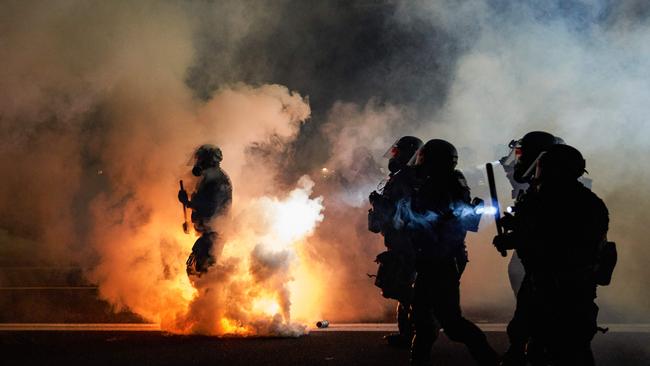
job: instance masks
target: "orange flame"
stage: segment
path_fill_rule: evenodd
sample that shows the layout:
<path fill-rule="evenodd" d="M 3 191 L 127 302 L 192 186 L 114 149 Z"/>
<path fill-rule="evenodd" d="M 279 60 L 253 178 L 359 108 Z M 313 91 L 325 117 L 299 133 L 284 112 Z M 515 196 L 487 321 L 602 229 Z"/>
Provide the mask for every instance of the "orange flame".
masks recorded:
<path fill-rule="evenodd" d="M 313 182 L 307 177 L 303 177 L 296 188 L 283 198 L 265 196 L 249 200 L 233 211 L 232 220 L 223 222 L 224 249 L 213 268 L 207 274 L 191 283 L 184 274 L 178 273 L 164 286 L 163 291 L 178 294 L 177 301 L 164 316 L 158 317 L 162 328 L 168 331 L 181 333 L 196 332 L 220 335 L 248 336 L 253 335 L 299 335 L 306 331 L 306 323 L 313 321 L 319 317 L 317 290 L 320 281 L 307 270 L 308 266 L 301 252 L 301 247 L 323 219 L 322 197 L 310 198 Z M 190 237 L 179 234 L 176 237 L 185 249 L 191 246 Z M 181 314 L 169 320 L 170 314 Z"/>

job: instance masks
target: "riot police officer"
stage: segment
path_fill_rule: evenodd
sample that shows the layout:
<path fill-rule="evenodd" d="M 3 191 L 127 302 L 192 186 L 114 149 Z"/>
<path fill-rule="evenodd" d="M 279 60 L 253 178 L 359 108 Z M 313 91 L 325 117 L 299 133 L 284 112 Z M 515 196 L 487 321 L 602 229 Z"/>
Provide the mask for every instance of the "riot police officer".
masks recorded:
<path fill-rule="evenodd" d="M 507 328 L 510 346 L 503 358 L 502 365 L 507 366 L 522 366 L 526 364 L 527 358 L 534 364 L 538 362 L 543 362 L 543 350 L 540 346 L 530 339 L 530 288 L 525 268 L 526 259 L 518 249 L 512 255 L 508 267 L 508 272 L 510 283 L 517 300 L 517 305 L 514 315 Z M 511 150 L 509 155 L 500 159 L 501 165 L 504 169 L 507 177 L 513 187 L 512 197 L 516 199 L 514 207 L 515 215 L 517 211 L 517 203 L 525 198 L 525 194 L 534 180 L 536 164 L 541 155 L 552 146 L 564 142 L 548 132 L 540 131 L 533 131 L 526 134 L 518 141 L 513 140 L 510 144 Z M 512 217 L 506 213 L 502 222 L 506 226 Z M 528 358 L 525 352 L 528 351 Z"/>
<path fill-rule="evenodd" d="M 193 211 L 191 217 L 195 231 L 200 235 L 192 248 L 192 252 L 187 261 L 187 275 L 200 275 L 207 272 L 209 267 L 216 263 L 215 257 L 219 255 L 222 249 L 218 242 L 218 234 L 214 227 L 214 219 L 226 213 L 230 206 L 232 199 L 232 187 L 229 177 L 220 167 L 223 156 L 221 150 L 214 145 L 206 144 L 196 149 L 193 157 L 195 162 L 192 171 L 193 175 L 200 178 L 190 199 L 186 191 L 181 189 L 178 194 L 178 200 Z"/>
<path fill-rule="evenodd" d="M 577 179 L 585 172 L 585 162 L 580 152 L 571 146 L 558 144 L 552 146 L 539 159 L 536 169 L 534 188 L 519 201 L 516 208 L 516 214 L 509 225 L 510 231 L 495 238 L 494 242 L 498 249 L 517 249 L 525 260 L 526 279 L 520 293 L 526 288 L 525 307 L 518 303 L 523 297 L 518 295 L 517 311 L 526 310 L 525 318 L 532 336 L 546 351 L 551 363 L 555 365 L 594 365 L 590 343 L 597 329 L 596 320 L 598 309 L 594 302 L 597 282 L 597 271 L 600 249 L 606 241 L 608 226 L 608 212 L 604 203 Z"/>
<path fill-rule="evenodd" d="M 470 200 L 470 191 L 461 172 L 455 169 L 458 159 L 457 151 L 452 144 L 444 140 L 435 139 L 429 141 L 418 151 L 415 166 L 416 184 L 409 211 L 405 205 L 401 205 L 399 215 L 409 229 L 416 251 L 416 264 L 417 276 L 414 287 L 413 309 L 415 333 L 411 349 L 411 364 L 416 365 L 429 365 L 432 346 L 437 337 L 436 319 L 440 324 L 449 338 L 465 344 L 479 365 L 497 365 L 497 355 L 488 343 L 485 334 L 474 324 L 462 316 L 460 305 L 460 279 L 467 262 L 467 254 L 464 240 L 468 229 L 477 230 L 480 214 L 475 213 L 474 206 Z"/>
<path fill-rule="evenodd" d="M 412 317 L 411 313 L 412 287 L 415 276 L 415 263 L 413 247 L 406 233 L 395 228 L 392 220 L 397 202 L 406 197 L 410 196 L 412 192 L 412 180 L 411 167 L 407 165 L 418 149 L 422 146 L 422 142 L 419 138 L 412 136 L 403 136 L 394 143 L 384 156 L 389 158 L 388 167 L 390 172 L 388 180 L 380 191 L 371 193 L 370 200 L 374 204 L 369 217 L 378 221 L 371 225 L 371 231 L 380 232 L 384 237 L 384 242 L 388 251 L 379 255 L 378 260 L 383 267 L 378 273 L 376 284 L 382 288 L 382 294 L 386 297 L 398 300 L 397 313 L 397 321 L 399 333 L 387 335 L 385 338 L 390 345 L 399 346 L 409 346 L 412 336 Z M 393 265 L 390 270 L 386 269 L 389 264 L 384 262 L 389 256 L 393 260 Z M 373 211 L 384 210 L 385 214 Z M 384 218 L 376 218 L 380 214 Z M 379 202 L 383 202 L 383 206 Z"/>

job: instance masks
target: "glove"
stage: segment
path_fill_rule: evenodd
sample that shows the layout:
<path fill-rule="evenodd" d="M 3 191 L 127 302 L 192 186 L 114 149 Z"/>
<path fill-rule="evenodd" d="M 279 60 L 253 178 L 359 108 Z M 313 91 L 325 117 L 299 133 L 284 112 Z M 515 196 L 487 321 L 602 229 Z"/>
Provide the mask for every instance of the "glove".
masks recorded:
<path fill-rule="evenodd" d="M 187 192 L 184 190 L 179 190 L 178 195 L 178 199 L 181 203 L 187 207 L 191 206 L 190 205 L 190 203 Z"/>
<path fill-rule="evenodd" d="M 484 206 L 484 200 L 478 197 L 476 197 L 471 201 L 471 205 L 476 208 Z"/>
<path fill-rule="evenodd" d="M 374 191 L 372 191 L 369 196 L 369 202 L 374 206 L 376 201 L 380 198 L 381 198 L 381 196 L 378 192 Z"/>
<path fill-rule="evenodd" d="M 517 239 L 513 233 L 508 233 L 495 236 L 493 240 L 493 244 L 499 251 L 503 251 L 511 249 L 515 249 L 517 243 Z"/>
<path fill-rule="evenodd" d="M 507 212 L 504 212 L 499 222 L 501 226 L 506 232 L 509 231 L 513 231 L 515 227 L 515 217 L 511 214 Z"/>

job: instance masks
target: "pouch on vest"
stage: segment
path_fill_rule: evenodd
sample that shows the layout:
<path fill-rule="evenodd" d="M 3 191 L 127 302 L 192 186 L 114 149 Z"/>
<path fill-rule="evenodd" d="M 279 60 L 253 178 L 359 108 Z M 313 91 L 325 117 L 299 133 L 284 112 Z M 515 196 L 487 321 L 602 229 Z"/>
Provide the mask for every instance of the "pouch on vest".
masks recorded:
<path fill-rule="evenodd" d="M 379 254 L 375 260 L 379 265 L 375 281 L 375 285 L 381 289 L 383 297 L 403 301 L 411 298 L 412 285 L 414 278 L 412 268 L 409 268 L 404 257 L 395 251 L 388 250 Z"/>

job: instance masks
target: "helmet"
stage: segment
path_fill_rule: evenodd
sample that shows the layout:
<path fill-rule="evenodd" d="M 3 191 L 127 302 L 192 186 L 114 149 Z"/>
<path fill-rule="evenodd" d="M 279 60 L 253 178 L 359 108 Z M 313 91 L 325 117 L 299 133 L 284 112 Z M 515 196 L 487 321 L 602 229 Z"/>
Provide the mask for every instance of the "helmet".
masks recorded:
<path fill-rule="evenodd" d="M 214 145 L 210 144 L 204 144 L 197 148 L 194 154 L 194 158 L 195 162 L 194 166 L 192 170 L 193 175 L 200 176 L 205 169 L 218 166 L 223 159 L 223 155 L 221 149 Z"/>
<path fill-rule="evenodd" d="M 586 172 L 586 163 L 582 155 L 578 150 L 571 146 L 558 144 L 550 147 L 547 152 L 540 157 L 538 164 L 539 169 L 537 178 L 541 181 L 556 180 L 560 180 L 564 181 L 571 180 L 576 180 Z"/>
<path fill-rule="evenodd" d="M 415 163 L 416 166 L 421 166 L 428 170 L 443 171 L 447 171 L 452 172 L 455 168 L 458 162 L 458 154 L 456 148 L 450 142 L 440 139 L 432 139 L 425 143 L 418 151 Z"/>
<path fill-rule="evenodd" d="M 558 138 L 547 132 L 539 131 L 534 131 L 528 133 L 521 139 L 514 144 L 511 144 L 515 150 L 516 160 L 513 177 L 518 183 L 528 183 L 533 175 L 534 164 L 542 152 L 546 151 L 553 145 L 564 143 L 562 139 Z"/>
<path fill-rule="evenodd" d="M 407 165 L 418 149 L 422 146 L 423 142 L 419 138 L 412 136 L 403 136 L 394 143 L 383 156 L 389 158 L 389 162 L 388 166 L 390 171 L 394 173 L 400 170 Z"/>

